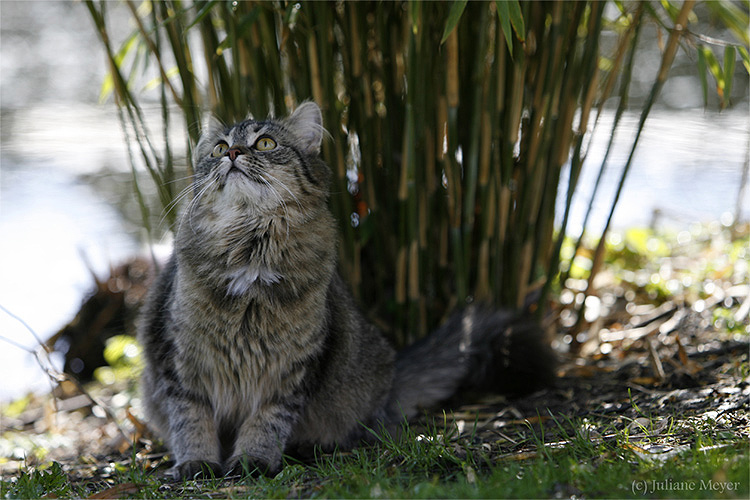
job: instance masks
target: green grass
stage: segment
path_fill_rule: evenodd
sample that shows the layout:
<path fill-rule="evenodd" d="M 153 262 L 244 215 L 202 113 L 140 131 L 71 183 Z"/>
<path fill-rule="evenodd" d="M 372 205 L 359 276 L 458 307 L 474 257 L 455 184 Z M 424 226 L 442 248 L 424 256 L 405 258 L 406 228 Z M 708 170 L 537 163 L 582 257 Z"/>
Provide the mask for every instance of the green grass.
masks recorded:
<path fill-rule="evenodd" d="M 48 495 L 59 497 L 68 497 L 75 496 L 79 490 L 73 488 L 59 463 L 53 462 L 45 467 L 41 467 L 37 469 L 23 472 L 16 478 L 6 481 L 4 477 L 0 487 L 0 497 L 5 498 L 38 498 Z"/>
<path fill-rule="evenodd" d="M 750 449 L 745 411 L 729 422 L 720 422 L 718 403 L 689 415 L 655 405 L 634 392 L 627 412 L 604 412 L 593 404 L 584 418 L 543 412 L 528 422 L 505 422 L 500 434 L 488 431 L 485 424 L 475 425 L 471 413 L 463 411 L 461 432 L 450 414 L 405 428 L 400 439 L 388 439 L 348 452 L 321 454 L 308 464 L 289 460 L 279 476 L 228 480 L 223 478 L 175 483 L 165 480 L 166 461 L 134 453 L 120 462 L 111 457 L 94 467 L 83 463 L 54 463 L 45 458 L 45 442 L 35 445 L 33 440 L 12 444 L 26 448 L 29 462 L 15 474 L 2 477 L 0 498 L 78 498 L 101 492 L 103 497 L 152 498 L 273 498 L 303 497 L 388 498 L 515 498 L 578 497 L 747 498 L 750 493 Z M 705 297 L 703 289 L 711 278 L 745 280 L 735 260 L 747 259 L 747 235 L 732 239 L 729 234 L 696 232 L 690 244 L 677 245 L 666 235 L 632 233 L 610 248 L 606 262 L 617 284 L 628 284 L 626 269 L 645 269 L 652 275 L 662 266 L 662 246 L 668 247 L 670 256 L 692 255 L 692 261 L 705 262 L 699 269 L 673 267 L 682 284 L 685 272 L 693 279 L 680 293 L 696 299 Z M 112 393 L 126 390 L 135 379 L 138 363 L 131 337 L 113 337 L 104 352 L 110 367 L 100 373 L 100 385 Z M 745 362 L 733 365 L 727 376 L 736 381 L 747 380 L 749 367 Z M 28 397 L 4 409 L 4 416 L 19 415 L 30 403 Z M 118 388 L 106 384 L 109 378 L 120 380 Z M 624 387 L 617 397 L 628 398 Z M 736 305 L 726 311 L 734 315 Z"/>
<path fill-rule="evenodd" d="M 513 438 L 523 448 L 516 453 L 499 453 L 495 443 L 475 442 L 470 435 L 458 437 L 451 426 L 435 425 L 425 434 L 408 428 L 400 439 L 383 441 L 377 445 L 362 447 L 351 452 L 321 455 L 311 464 L 290 462 L 275 478 L 215 479 L 169 483 L 134 459 L 131 466 L 116 467 L 109 480 L 73 481 L 59 463 L 24 471 L 16 478 L 4 479 L 0 488 L 0 498 L 83 497 L 99 492 L 103 495 L 138 498 L 287 498 L 291 497 L 396 498 L 498 498 L 585 497 L 744 498 L 750 493 L 748 441 L 737 436 L 711 432 L 710 426 L 694 425 L 654 437 L 636 440 L 629 432 L 605 420 L 555 418 L 548 419 L 546 428 L 530 425 L 517 427 Z M 645 428 L 659 428 L 658 420 L 646 423 Z"/>

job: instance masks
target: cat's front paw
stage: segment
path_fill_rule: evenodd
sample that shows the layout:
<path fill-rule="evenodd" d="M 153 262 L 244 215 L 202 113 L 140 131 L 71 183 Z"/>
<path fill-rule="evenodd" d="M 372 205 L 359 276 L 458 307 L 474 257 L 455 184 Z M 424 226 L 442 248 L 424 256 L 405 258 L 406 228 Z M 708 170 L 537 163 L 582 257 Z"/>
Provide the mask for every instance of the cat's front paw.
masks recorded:
<path fill-rule="evenodd" d="M 173 478 L 180 480 L 188 480 L 206 478 L 214 478 L 222 476 L 222 469 L 221 465 L 216 463 L 197 460 L 190 460 L 188 461 L 176 464 L 170 472 Z"/>
<path fill-rule="evenodd" d="M 281 470 L 281 463 L 270 463 L 265 459 L 244 454 L 244 455 L 234 457 L 229 460 L 227 465 L 228 475 L 233 476 L 252 476 L 256 477 L 262 475 L 272 477 L 278 474 Z"/>

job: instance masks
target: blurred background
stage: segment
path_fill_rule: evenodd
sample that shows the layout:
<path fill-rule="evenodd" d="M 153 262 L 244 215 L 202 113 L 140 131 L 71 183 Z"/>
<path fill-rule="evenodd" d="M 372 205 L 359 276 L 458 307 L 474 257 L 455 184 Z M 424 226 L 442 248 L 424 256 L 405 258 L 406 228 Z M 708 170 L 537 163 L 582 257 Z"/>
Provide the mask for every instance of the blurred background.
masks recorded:
<path fill-rule="evenodd" d="M 74 317 L 92 286 L 92 272 L 104 279 L 112 267 L 135 255 L 147 253 L 124 135 L 112 99 L 99 102 L 107 67 L 105 57 L 91 17 L 82 3 L 57 1 L 0 1 L 0 306 L 23 320 L 42 339 L 47 339 Z M 685 50 L 679 50 L 667 84 L 649 117 L 613 221 L 614 229 L 655 225 L 686 229 L 695 224 L 712 222 L 729 226 L 738 219 L 750 219 L 750 188 L 740 191 L 750 149 L 750 126 L 747 73 L 738 61 L 729 108 L 719 111 L 713 91 L 705 108 L 695 57 Z M 603 225 L 639 120 L 639 104 L 646 99 L 661 57 L 656 27 L 644 28 L 630 92 L 632 109 L 625 113 L 610 160 L 612 167 L 603 178 L 602 196 L 596 201 L 590 226 L 596 228 Z M 0 338 L 0 402 L 32 390 L 48 390 L 50 385 L 32 355 Z M 609 136 L 617 102 L 613 99 L 604 109 L 590 145 L 567 230 L 577 235 Z M 108 2 L 108 28 L 116 46 L 134 29 L 129 10 L 119 2 Z M 38 343 L 25 326 L 5 312 L 0 310 L 0 336 L 32 349 Z M 143 94 L 142 107 L 148 119 L 157 123 L 161 112 L 157 93 L 139 89 Z M 187 141 L 178 119 L 170 131 L 174 145 Z M 701 29 L 718 38 L 731 39 L 731 35 L 707 24 Z M 168 253 L 168 237 L 160 241 Z M 564 202 L 564 182 L 558 204 Z"/>

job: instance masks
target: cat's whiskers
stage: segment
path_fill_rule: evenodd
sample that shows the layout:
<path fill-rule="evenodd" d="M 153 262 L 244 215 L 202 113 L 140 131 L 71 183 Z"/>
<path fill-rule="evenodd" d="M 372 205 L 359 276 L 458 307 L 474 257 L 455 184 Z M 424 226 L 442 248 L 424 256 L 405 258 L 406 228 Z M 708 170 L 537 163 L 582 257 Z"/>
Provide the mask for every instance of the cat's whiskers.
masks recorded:
<path fill-rule="evenodd" d="M 264 174 L 273 181 L 284 189 L 292 198 L 299 208 L 300 212 L 304 213 L 304 209 L 298 197 L 282 182 L 279 179 L 267 172 Z M 287 229 L 287 239 L 289 236 L 289 225 L 290 225 L 288 213 L 286 204 L 287 203 L 283 202 L 285 211 L 287 214 L 287 223 L 286 221 Z"/>
<path fill-rule="evenodd" d="M 300 210 L 300 212 L 304 210 L 300 201 L 298 197 L 282 182 L 276 177 L 265 171 L 264 175 L 271 180 L 276 182 L 280 186 L 292 197 Z"/>
<path fill-rule="evenodd" d="M 258 173 L 257 178 L 262 181 L 264 185 L 265 185 L 278 201 L 283 210 L 285 214 L 286 234 L 287 240 L 289 237 L 289 231 L 290 227 L 288 207 L 287 204 L 280 194 L 268 180 L 264 177 L 263 173 Z M 299 205 L 299 202 L 293 194 L 282 184 L 274 177 L 266 173 L 266 175 L 272 179 L 277 181 L 283 187 L 293 196 Z"/>
<path fill-rule="evenodd" d="M 195 174 L 188 175 L 180 178 L 175 178 L 164 183 L 168 185 L 173 184 L 174 184 L 185 181 L 191 181 L 191 183 L 197 178 L 197 174 L 193 173 Z"/>
<path fill-rule="evenodd" d="M 205 179 L 198 179 L 186 187 L 176 195 L 174 199 L 166 206 L 164 210 L 163 215 L 159 222 L 159 228 L 162 225 L 168 216 L 190 193 L 195 191 L 196 187 L 200 186 L 208 180 Z M 187 179 L 195 178 L 195 175 L 184 178 Z"/>
<path fill-rule="evenodd" d="M 190 227 L 195 235 L 195 228 L 193 227 L 192 212 L 197 206 L 201 198 L 205 195 L 207 191 L 219 182 L 219 179 L 215 176 L 207 177 L 197 182 L 195 187 L 201 188 L 188 205 L 180 221 L 180 224 L 178 228 L 178 234 L 186 217 L 189 219 Z"/>

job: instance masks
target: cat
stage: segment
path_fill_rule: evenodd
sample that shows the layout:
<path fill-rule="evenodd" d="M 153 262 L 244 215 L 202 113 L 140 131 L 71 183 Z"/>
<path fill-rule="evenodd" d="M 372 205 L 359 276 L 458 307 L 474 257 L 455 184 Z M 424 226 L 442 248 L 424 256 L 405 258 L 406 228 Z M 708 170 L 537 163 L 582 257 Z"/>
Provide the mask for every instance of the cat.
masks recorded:
<path fill-rule="evenodd" d="M 208 127 L 194 150 L 193 198 L 180 216 L 172 258 L 161 272 L 148 295 L 138 330 L 146 363 L 141 383 L 148 420 L 165 439 L 175 462 L 172 472 L 178 478 L 252 471 L 273 475 L 281 471 L 283 454 L 318 447 L 348 449 L 370 436 L 368 429 L 395 430 L 402 422 L 467 390 L 530 390 L 552 380 L 553 356 L 539 329 L 511 312 L 472 306 L 454 315 L 436 332 L 397 354 L 379 331 L 364 318 L 337 270 L 337 229 L 327 204 L 331 172 L 319 155 L 325 133 L 320 109 L 314 102 L 302 103 L 287 119 L 249 120 L 227 127 L 215 123 Z"/>

